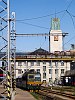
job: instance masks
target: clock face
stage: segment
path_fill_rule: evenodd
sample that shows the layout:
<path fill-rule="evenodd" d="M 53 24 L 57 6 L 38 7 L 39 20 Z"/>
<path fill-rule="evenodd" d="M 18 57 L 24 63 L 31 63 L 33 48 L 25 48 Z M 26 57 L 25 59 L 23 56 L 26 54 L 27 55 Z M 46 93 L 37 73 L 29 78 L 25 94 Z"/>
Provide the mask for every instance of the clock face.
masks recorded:
<path fill-rule="evenodd" d="M 54 41 L 58 41 L 58 36 L 54 36 Z"/>

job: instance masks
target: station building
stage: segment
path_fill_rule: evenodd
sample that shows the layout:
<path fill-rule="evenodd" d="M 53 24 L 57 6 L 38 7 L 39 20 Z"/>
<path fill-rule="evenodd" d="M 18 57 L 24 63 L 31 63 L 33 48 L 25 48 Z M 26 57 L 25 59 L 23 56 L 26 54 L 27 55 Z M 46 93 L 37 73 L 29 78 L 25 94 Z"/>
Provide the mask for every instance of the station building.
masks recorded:
<path fill-rule="evenodd" d="M 64 76 L 65 72 L 69 70 L 70 70 L 71 63 L 74 59 L 75 60 L 73 53 L 70 51 L 64 51 L 63 48 L 63 34 L 61 30 L 60 29 L 60 22 L 59 18 L 52 18 L 51 23 L 51 27 L 49 39 L 49 51 L 43 50 L 45 49 L 40 48 L 32 52 L 25 53 L 23 52 L 17 52 L 16 55 L 16 77 L 18 77 L 28 70 L 32 69 L 36 69 L 34 70 L 41 73 L 41 79 L 42 83 L 43 81 L 48 82 L 46 83 L 52 82 L 54 83 L 58 81 L 59 83 L 60 81 L 62 76 Z"/>
<path fill-rule="evenodd" d="M 61 55 L 57 55 L 52 53 L 50 53 L 47 51 L 41 48 L 38 49 L 33 52 L 26 54 L 28 53 L 24 54 L 26 53 L 17 53 L 16 56 L 16 77 L 20 77 L 20 75 L 21 75 L 28 70 L 32 69 L 36 69 L 34 70 L 41 73 L 41 81 L 44 81 L 48 83 L 49 82 L 54 82 L 58 80 L 59 81 L 61 80 L 61 76 L 63 76 L 66 71 L 69 70 L 70 70 L 70 61 L 72 60 L 71 56 L 69 59 L 67 56 L 67 59 L 64 55 L 63 58 Z"/>

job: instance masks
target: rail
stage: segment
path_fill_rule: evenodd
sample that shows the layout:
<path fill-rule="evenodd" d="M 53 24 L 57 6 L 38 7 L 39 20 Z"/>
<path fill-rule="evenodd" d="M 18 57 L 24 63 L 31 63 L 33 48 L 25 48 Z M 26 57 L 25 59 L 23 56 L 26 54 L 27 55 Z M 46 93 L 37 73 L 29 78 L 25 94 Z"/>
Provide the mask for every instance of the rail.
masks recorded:
<path fill-rule="evenodd" d="M 61 100 L 63 99 L 61 98 L 67 98 L 71 100 L 75 100 L 75 96 L 74 92 L 67 91 L 65 88 L 65 91 L 60 90 L 62 89 L 58 90 L 48 88 L 42 87 L 40 91 L 38 92 L 37 93 L 43 96 L 44 96 L 49 99 L 50 98 L 51 99 L 52 98 L 59 98 L 60 95 Z M 59 100 L 60 99 L 58 99 L 58 100 Z"/>

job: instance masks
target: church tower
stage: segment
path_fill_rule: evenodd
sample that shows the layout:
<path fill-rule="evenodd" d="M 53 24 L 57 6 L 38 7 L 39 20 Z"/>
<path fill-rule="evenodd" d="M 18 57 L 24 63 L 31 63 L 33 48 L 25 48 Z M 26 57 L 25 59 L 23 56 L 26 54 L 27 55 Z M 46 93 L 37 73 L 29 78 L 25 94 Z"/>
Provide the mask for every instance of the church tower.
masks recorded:
<path fill-rule="evenodd" d="M 62 43 L 62 31 L 60 29 L 60 22 L 59 18 L 52 18 L 51 20 L 51 24 L 50 37 L 50 52 L 53 53 L 55 52 L 53 51 L 62 51 L 63 50 Z"/>

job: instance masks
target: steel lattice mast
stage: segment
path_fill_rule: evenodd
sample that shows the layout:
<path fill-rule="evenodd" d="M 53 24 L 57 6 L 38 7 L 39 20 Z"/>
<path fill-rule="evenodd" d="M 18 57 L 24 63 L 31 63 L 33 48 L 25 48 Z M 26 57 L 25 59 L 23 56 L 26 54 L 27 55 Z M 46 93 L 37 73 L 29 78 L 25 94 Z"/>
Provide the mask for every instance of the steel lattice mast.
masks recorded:
<path fill-rule="evenodd" d="M 1 61 L 4 62 L 3 66 L 1 66 L 5 69 L 2 69 L 3 71 L 6 75 L 5 79 L 3 81 L 4 84 L 6 84 L 7 88 L 8 89 L 3 92 L 4 94 L 6 91 L 7 95 L 8 96 L 1 95 L 7 100 L 14 100 L 15 94 L 15 87 L 16 89 L 15 85 L 16 87 L 15 80 L 15 54 L 16 48 L 15 43 L 16 45 L 15 40 L 16 42 L 15 32 L 16 34 L 15 25 L 15 12 L 12 13 L 12 18 L 10 18 L 10 0 L 0 0 L 0 39 L 1 37 L 0 41 L 1 45 L 0 52 L 1 54 L 3 51 L 4 55 L 1 57 Z"/>

